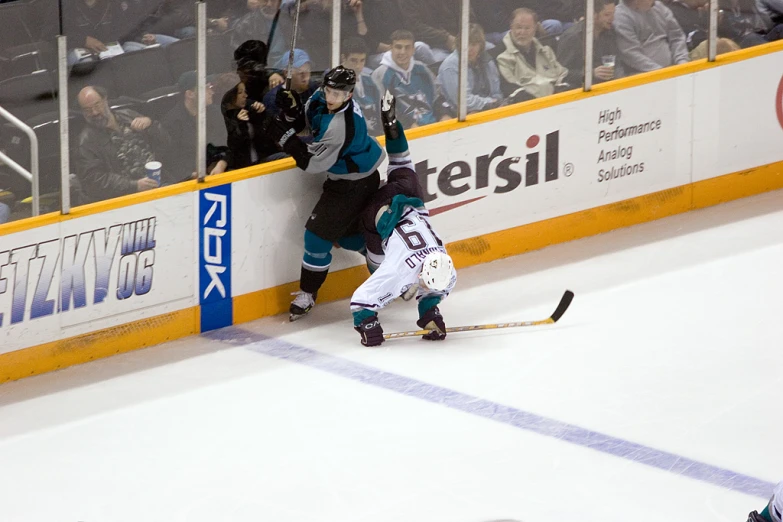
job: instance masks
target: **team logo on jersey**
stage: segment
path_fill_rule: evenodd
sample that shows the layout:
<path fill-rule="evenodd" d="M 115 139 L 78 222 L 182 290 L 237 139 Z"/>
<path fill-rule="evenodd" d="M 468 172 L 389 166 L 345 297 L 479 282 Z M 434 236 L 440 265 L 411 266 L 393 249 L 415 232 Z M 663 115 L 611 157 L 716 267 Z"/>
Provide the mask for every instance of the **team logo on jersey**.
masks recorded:
<path fill-rule="evenodd" d="M 522 186 L 527 187 L 553 182 L 572 175 L 574 171 L 573 163 L 560 163 L 560 130 L 555 130 L 546 134 L 543 139 L 537 134 L 531 135 L 524 143 L 525 155 L 505 156 L 510 152 L 510 147 L 503 145 L 498 146 L 490 153 L 476 157 L 471 163 L 461 160 L 450 163 L 442 168 L 430 167 L 428 159 L 414 165 L 424 192 L 424 201 L 428 203 L 438 199 L 441 194 L 452 197 L 461 195 L 471 190 L 482 190 L 490 187 L 492 173 L 496 180 L 492 193 L 503 194 L 511 192 Z M 482 196 L 430 210 L 430 214 L 434 215 L 481 199 L 487 196 Z M 437 191 L 431 192 L 431 178 L 433 174 Z"/>

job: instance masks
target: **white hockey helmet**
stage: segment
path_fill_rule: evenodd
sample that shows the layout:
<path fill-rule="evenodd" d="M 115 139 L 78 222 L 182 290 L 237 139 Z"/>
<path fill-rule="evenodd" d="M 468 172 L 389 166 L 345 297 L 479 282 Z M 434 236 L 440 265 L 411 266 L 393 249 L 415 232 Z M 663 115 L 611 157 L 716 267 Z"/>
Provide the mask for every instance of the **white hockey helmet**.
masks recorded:
<path fill-rule="evenodd" d="M 453 278 L 456 277 L 452 259 L 449 255 L 441 252 L 434 252 L 427 255 L 423 262 L 420 277 L 421 281 L 428 289 L 436 291 L 445 291 L 449 286 Z"/>

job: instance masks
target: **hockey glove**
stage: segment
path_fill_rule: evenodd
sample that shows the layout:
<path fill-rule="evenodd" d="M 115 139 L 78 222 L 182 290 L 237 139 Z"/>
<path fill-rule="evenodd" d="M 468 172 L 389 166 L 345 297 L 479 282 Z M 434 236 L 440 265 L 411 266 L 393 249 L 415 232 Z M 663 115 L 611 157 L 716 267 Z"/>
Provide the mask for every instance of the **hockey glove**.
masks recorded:
<path fill-rule="evenodd" d="M 423 335 L 422 339 L 430 341 L 435 341 L 444 340 L 446 337 L 446 326 L 442 316 L 437 306 L 435 306 L 427 311 L 417 322 L 418 326 L 424 329 L 431 330 L 428 334 Z"/>
<path fill-rule="evenodd" d="M 303 114 L 303 106 L 299 94 L 295 91 L 281 88 L 277 92 L 275 98 L 275 103 L 281 113 L 288 122 L 294 122 Z"/>
<path fill-rule="evenodd" d="M 394 140 L 399 138 L 399 132 L 397 128 L 396 111 L 396 101 L 394 96 L 391 92 L 387 90 L 381 101 L 381 113 L 385 137 L 389 140 Z"/>
<path fill-rule="evenodd" d="M 297 136 L 294 128 L 282 122 L 277 118 L 267 117 L 264 121 L 262 128 L 263 132 L 283 151 L 293 157 L 298 167 L 303 170 L 306 170 L 312 155 L 309 151 L 307 145 Z"/>
<path fill-rule="evenodd" d="M 354 327 L 355 330 L 360 333 L 362 345 L 370 347 L 378 346 L 384 342 L 383 330 L 376 314 L 375 314 L 364 319 L 359 325 Z"/>
<path fill-rule="evenodd" d="M 747 522 L 769 522 L 768 520 L 761 515 L 755 510 L 749 513 Z"/>

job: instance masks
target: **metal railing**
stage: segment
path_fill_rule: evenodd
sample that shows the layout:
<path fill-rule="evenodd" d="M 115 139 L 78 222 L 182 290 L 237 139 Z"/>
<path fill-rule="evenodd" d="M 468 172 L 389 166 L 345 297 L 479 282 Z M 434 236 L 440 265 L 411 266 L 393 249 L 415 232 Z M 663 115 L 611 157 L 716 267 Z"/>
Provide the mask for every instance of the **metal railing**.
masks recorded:
<path fill-rule="evenodd" d="M 0 159 L 8 166 L 32 184 L 32 215 L 37 217 L 40 213 L 39 171 L 38 139 L 33 129 L 2 107 L 0 107 L 0 115 L 7 120 L 13 125 L 21 130 L 27 135 L 31 142 L 30 149 L 30 172 L 4 153 L 0 151 Z"/>

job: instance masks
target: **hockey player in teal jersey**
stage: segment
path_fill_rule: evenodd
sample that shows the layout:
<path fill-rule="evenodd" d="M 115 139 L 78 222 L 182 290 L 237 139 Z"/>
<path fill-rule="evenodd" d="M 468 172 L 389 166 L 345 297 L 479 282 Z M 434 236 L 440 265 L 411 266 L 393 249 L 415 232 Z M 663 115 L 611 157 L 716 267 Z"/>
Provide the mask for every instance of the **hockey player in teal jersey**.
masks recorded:
<path fill-rule="evenodd" d="M 449 295 L 456 283 L 456 273 L 442 241 L 431 225 L 428 212 L 422 201 L 423 193 L 409 155 L 407 142 L 402 125 L 395 119 L 394 98 L 387 90 L 382 103 L 382 118 L 389 158 L 388 181 L 373 197 L 361 216 L 361 226 L 367 249 L 367 258 L 372 274 L 353 294 L 350 305 L 356 331 L 360 333 L 362 345 L 377 346 L 385 340 L 377 312 L 401 295 L 406 301 L 416 295 L 418 303 L 419 318 L 417 326 L 431 331 L 422 337 L 426 340 L 443 340 L 446 336 L 446 326 L 438 306 L 443 299 Z"/>
<path fill-rule="evenodd" d="M 760 514 L 754 510 L 749 514 L 747 522 L 783 522 L 783 481 L 781 481 L 775 488 L 768 504 Z"/>
<path fill-rule="evenodd" d="M 294 321 L 306 315 L 313 307 L 318 291 L 325 280 L 331 263 L 331 250 L 335 242 L 344 248 L 364 253 L 364 243 L 358 228 L 358 217 L 380 185 L 379 167 L 385 158 L 385 152 L 374 138 L 368 135 L 366 123 L 360 107 L 352 100 L 356 79 L 354 71 L 339 66 L 326 73 L 322 86 L 313 94 L 304 107 L 296 92 L 283 89 L 278 92 L 276 103 L 282 113 L 276 118 L 267 118 L 265 129 L 280 148 L 293 157 L 298 167 L 308 173 L 327 173 L 322 194 L 305 226 L 304 249 L 300 280 L 300 289 L 290 307 L 289 320 Z M 308 126 L 314 141 L 307 145 L 295 135 Z"/>

